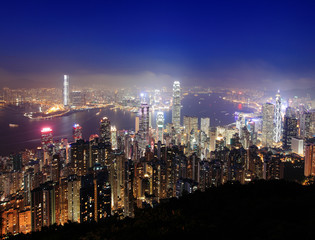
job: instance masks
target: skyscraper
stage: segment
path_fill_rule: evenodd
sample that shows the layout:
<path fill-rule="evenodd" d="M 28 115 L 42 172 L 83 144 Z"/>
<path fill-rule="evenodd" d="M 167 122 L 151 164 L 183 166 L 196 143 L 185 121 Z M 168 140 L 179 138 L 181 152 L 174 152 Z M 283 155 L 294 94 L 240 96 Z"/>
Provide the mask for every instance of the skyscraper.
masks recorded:
<path fill-rule="evenodd" d="M 262 145 L 266 147 L 271 147 L 273 144 L 273 132 L 274 126 L 273 128 L 274 112 L 274 105 L 270 103 L 265 103 L 263 106 L 262 110 L 263 116 L 262 136 Z"/>
<path fill-rule="evenodd" d="M 194 129 L 194 132 L 197 132 L 198 130 L 198 125 L 199 125 L 198 121 L 198 117 L 194 117 L 184 116 L 183 123 L 184 121 L 185 133 L 190 134 L 193 129 Z"/>
<path fill-rule="evenodd" d="M 118 145 L 117 147 L 117 130 L 115 126 L 111 126 L 111 145 L 113 150 L 117 149 Z"/>
<path fill-rule="evenodd" d="M 201 123 L 200 130 L 207 134 L 207 136 L 209 136 L 210 124 L 210 118 L 201 118 Z"/>
<path fill-rule="evenodd" d="M 69 75 L 64 75 L 63 88 L 63 102 L 64 106 L 68 106 L 69 104 Z"/>
<path fill-rule="evenodd" d="M 157 112 L 156 120 L 157 130 L 157 136 L 159 142 L 160 140 L 162 144 L 163 142 L 163 138 L 164 122 L 164 112 L 158 111 L 160 112 Z"/>
<path fill-rule="evenodd" d="M 136 116 L 135 119 L 135 132 L 136 134 L 139 130 L 139 116 Z"/>
<path fill-rule="evenodd" d="M 72 168 L 75 174 L 79 175 L 77 176 L 81 176 L 86 175 L 89 167 L 89 155 L 90 157 L 89 148 L 89 141 L 79 140 L 74 143 L 71 144 L 71 162 Z"/>
<path fill-rule="evenodd" d="M 69 175 L 67 181 L 67 191 L 68 211 L 68 219 L 73 222 L 80 222 L 80 193 L 81 183 L 80 178 L 76 175 Z"/>
<path fill-rule="evenodd" d="M 140 147 L 144 150 L 147 144 L 148 146 L 149 142 L 149 105 L 145 103 L 142 103 L 140 108 L 139 111 L 139 132 L 141 139 Z"/>
<path fill-rule="evenodd" d="M 111 138 L 111 134 L 110 121 L 107 117 L 103 117 L 105 118 L 101 119 L 100 124 L 100 137 L 101 141 L 107 144 L 110 144 Z"/>
<path fill-rule="evenodd" d="M 279 89 L 276 95 L 276 102 L 274 114 L 274 135 L 273 139 L 275 143 L 276 143 L 280 142 L 281 138 L 282 126 L 281 107 L 281 99 L 280 92 Z"/>
<path fill-rule="evenodd" d="M 300 123 L 299 125 L 300 131 L 299 130 L 300 137 L 305 138 L 311 137 L 310 136 L 309 132 L 310 134 L 311 120 L 311 113 L 306 111 L 305 111 L 301 114 L 299 119 Z"/>
<path fill-rule="evenodd" d="M 283 148 L 286 149 L 291 149 L 291 141 L 292 137 L 296 137 L 298 133 L 297 122 L 296 116 L 295 115 L 290 107 L 289 106 L 286 110 L 286 113 L 284 118 L 283 137 Z"/>
<path fill-rule="evenodd" d="M 172 122 L 174 126 L 176 133 L 179 133 L 180 129 L 180 125 L 181 117 L 180 113 L 181 111 L 181 97 L 180 82 L 178 81 L 174 81 L 173 86 L 173 97 L 172 116 Z"/>
<path fill-rule="evenodd" d="M 311 140 L 305 144 L 305 160 L 304 175 L 307 176 L 314 176 L 315 174 L 315 142 L 313 138 L 312 140 Z"/>

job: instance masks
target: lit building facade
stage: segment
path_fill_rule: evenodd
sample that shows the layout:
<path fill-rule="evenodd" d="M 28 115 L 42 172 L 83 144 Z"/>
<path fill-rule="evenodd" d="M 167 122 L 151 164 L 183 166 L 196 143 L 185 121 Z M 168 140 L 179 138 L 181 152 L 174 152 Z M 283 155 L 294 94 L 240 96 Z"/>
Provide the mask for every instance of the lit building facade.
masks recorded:
<path fill-rule="evenodd" d="M 297 137 L 298 133 L 298 126 L 297 128 L 298 122 L 295 116 L 295 115 L 290 107 L 288 107 L 286 111 L 286 114 L 284 118 L 283 131 L 283 140 L 282 138 L 283 144 L 283 148 L 286 149 L 291 149 L 291 140 L 293 137 Z"/>
<path fill-rule="evenodd" d="M 263 114 L 263 118 L 262 135 L 262 145 L 266 147 L 271 147 L 273 144 L 273 138 L 274 134 L 273 133 L 274 126 L 273 122 L 274 118 L 274 105 L 270 103 L 265 103 L 263 106 L 262 110 Z"/>
<path fill-rule="evenodd" d="M 106 144 L 110 144 L 111 140 L 111 132 L 110 121 L 107 117 L 103 117 L 105 118 L 101 119 L 100 124 L 100 137 L 101 141 L 105 143 Z"/>
<path fill-rule="evenodd" d="M 73 129 L 73 137 L 75 142 L 78 140 L 82 139 L 82 127 L 78 124 L 74 124 Z"/>
<path fill-rule="evenodd" d="M 315 141 L 313 141 L 305 144 L 305 160 L 304 175 L 307 176 L 315 176 Z"/>
<path fill-rule="evenodd" d="M 69 93 L 70 93 L 69 88 L 69 75 L 64 75 L 63 88 L 63 105 L 65 106 L 69 106 L 69 102 L 70 98 Z"/>
<path fill-rule="evenodd" d="M 48 128 L 43 128 L 41 131 L 41 141 L 43 150 L 46 151 L 48 150 L 48 146 L 51 144 L 53 144 L 53 133 L 52 129 L 47 127 Z"/>
<path fill-rule="evenodd" d="M 274 134 L 273 139 L 275 143 L 276 143 L 280 142 L 281 138 L 282 128 L 282 124 L 281 107 L 281 99 L 280 92 L 278 89 L 278 93 L 276 95 L 276 103 L 274 111 Z"/>
<path fill-rule="evenodd" d="M 209 136 L 210 124 L 210 118 L 201 118 L 200 130 L 204 132 L 207 136 Z"/>
<path fill-rule="evenodd" d="M 117 149 L 118 145 L 117 147 L 117 130 L 115 126 L 111 126 L 111 146 L 113 150 Z"/>
<path fill-rule="evenodd" d="M 150 109 L 148 104 L 144 103 L 142 103 L 140 108 L 139 111 L 139 125 L 140 143 L 140 147 L 143 152 L 149 143 L 149 113 Z"/>
<path fill-rule="evenodd" d="M 157 140 L 160 141 L 162 142 L 160 143 L 163 143 L 163 139 L 164 123 L 164 112 L 158 111 L 160 112 L 157 112 L 156 120 L 157 136 Z"/>
<path fill-rule="evenodd" d="M 174 126 L 176 133 L 179 133 L 180 131 L 181 113 L 181 94 L 180 83 L 179 81 L 175 81 L 173 84 L 173 97 L 172 116 L 172 122 Z"/>

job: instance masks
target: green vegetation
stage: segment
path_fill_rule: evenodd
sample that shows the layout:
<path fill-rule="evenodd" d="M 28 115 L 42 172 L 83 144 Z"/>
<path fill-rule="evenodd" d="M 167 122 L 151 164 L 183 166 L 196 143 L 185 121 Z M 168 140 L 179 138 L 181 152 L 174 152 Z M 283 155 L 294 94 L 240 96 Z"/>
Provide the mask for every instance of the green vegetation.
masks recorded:
<path fill-rule="evenodd" d="M 294 182 L 276 181 L 258 181 L 245 185 L 235 184 L 230 183 L 220 187 L 209 189 L 205 192 L 197 192 L 193 194 L 185 195 L 179 199 L 169 199 L 153 209 L 136 209 L 134 220 L 129 218 L 122 220 L 112 217 L 103 222 L 86 224 L 69 223 L 64 226 L 52 226 L 42 231 L 27 235 L 18 235 L 9 239 L 39 239 L 43 240 L 66 239 L 154 239 L 244 239 L 312 239 L 315 232 L 315 185 L 303 186 Z"/>

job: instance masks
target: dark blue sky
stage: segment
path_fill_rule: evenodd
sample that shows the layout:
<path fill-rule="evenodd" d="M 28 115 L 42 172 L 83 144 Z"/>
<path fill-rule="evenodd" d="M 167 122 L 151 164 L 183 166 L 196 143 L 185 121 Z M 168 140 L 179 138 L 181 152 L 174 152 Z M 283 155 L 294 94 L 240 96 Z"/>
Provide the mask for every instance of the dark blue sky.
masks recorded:
<path fill-rule="evenodd" d="M 315 86 L 315 1 L 140 1 L 117 1 L 11 1 L 1 2 L 0 13 L 0 86 L 59 86 L 63 74 L 69 74 L 74 84 L 103 83 L 109 86 L 129 85 L 146 83 L 153 84 L 160 80 L 163 85 L 176 79 L 181 80 L 185 85 L 224 86 L 230 85 L 243 87 L 290 88 Z"/>

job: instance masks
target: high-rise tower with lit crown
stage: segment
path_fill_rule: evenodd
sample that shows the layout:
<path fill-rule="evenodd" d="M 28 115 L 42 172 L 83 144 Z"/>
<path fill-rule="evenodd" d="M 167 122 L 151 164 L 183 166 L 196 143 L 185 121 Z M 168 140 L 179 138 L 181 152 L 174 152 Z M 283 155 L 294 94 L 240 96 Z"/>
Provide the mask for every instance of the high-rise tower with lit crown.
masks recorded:
<path fill-rule="evenodd" d="M 280 142 L 281 138 L 282 129 L 282 125 L 281 108 L 281 99 L 280 92 L 279 89 L 276 95 L 276 102 L 274 114 L 274 134 L 273 139 L 275 143 L 276 143 Z"/>
<path fill-rule="evenodd" d="M 172 122 L 174 126 L 176 133 L 179 133 L 180 129 L 180 125 L 181 117 L 180 112 L 181 114 L 181 95 L 180 82 L 178 81 L 174 81 L 173 86 L 173 97 L 172 116 Z"/>

